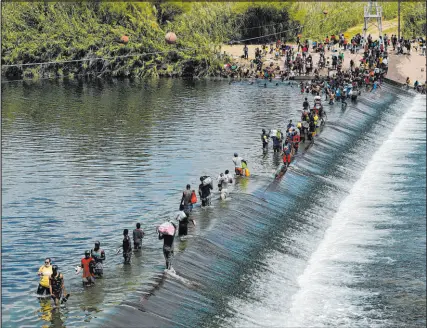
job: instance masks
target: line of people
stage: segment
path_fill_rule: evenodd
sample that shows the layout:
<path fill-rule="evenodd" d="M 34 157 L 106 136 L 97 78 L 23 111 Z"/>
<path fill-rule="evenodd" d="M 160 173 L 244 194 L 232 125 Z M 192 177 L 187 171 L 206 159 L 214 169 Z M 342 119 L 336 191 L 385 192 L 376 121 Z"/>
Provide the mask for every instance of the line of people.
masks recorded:
<path fill-rule="evenodd" d="M 181 199 L 178 213 L 175 219 L 178 221 L 178 228 L 175 223 L 169 220 L 156 228 L 159 240 L 163 240 L 163 253 L 165 261 L 166 270 L 173 272 L 172 261 L 174 253 L 173 248 L 173 244 L 176 233 L 178 230 L 178 236 L 182 239 L 186 237 L 188 233 L 188 225 L 191 221 L 194 227 L 196 225 L 196 221 L 190 217 L 194 204 L 196 204 L 198 200 L 195 191 L 191 189 L 191 185 L 187 184 L 186 189 L 183 191 Z M 198 191 L 202 208 L 207 207 L 211 205 L 212 195 L 211 191 L 214 189 L 213 180 L 210 176 L 201 176 Z M 224 173 L 220 173 L 217 179 L 217 185 L 221 200 L 225 200 L 229 195 L 229 187 L 234 181 L 233 177 L 227 169 Z M 236 176 L 249 176 L 250 174 L 247 165 L 247 161 L 240 157 L 235 153 L 232 160 L 235 166 L 235 172 Z"/>
<path fill-rule="evenodd" d="M 56 306 L 67 301 L 70 294 L 66 293 L 63 274 L 59 272 L 58 266 L 52 264 L 52 260 L 50 258 L 46 258 L 44 264 L 39 269 L 37 273 L 40 278 L 39 284 L 36 293 L 39 297 L 48 296 L 50 295 Z M 84 287 L 95 285 L 95 278 L 101 278 L 103 275 L 103 264 L 106 259 L 105 251 L 99 246 L 101 246 L 100 241 L 96 241 L 93 249 L 85 251 L 84 256 L 81 260 L 80 264 L 76 268 L 76 274 L 82 273 L 82 282 Z M 124 229 L 123 236 L 124 236 L 122 244 L 116 253 L 117 254 L 122 250 L 125 265 L 126 264 L 130 263 L 132 248 L 129 235 L 128 234 L 128 229 Z M 139 222 L 133 232 L 133 242 L 135 250 L 140 250 L 144 233 Z"/>
<path fill-rule="evenodd" d="M 286 128 L 286 138 L 280 129 L 272 129 L 267 133 L 265 129 L 262 129 L 261 137 L 262 147 L 264 152 L 267 151 L 270 139 L 272 140 L 273 153 L 282 153 L 283 157 L 282 158 L 285 169 L 290 165 L 292 159 L 298 152 L 300 142 L 304 143 L 307 141 L 314 142 L 314 138 L 317 128 L 325 124 L 325 120 L 326 114 L 321 103 L 321 99 L 320 96 L 315 96 L 313 107 L 311 107 L 306 97 L 303 103 L 303 108 L 300 121 L 295 125 L 291 119 Z"/>
<path fill-rule="evenodd" d="M 286 138 L 280 129 L 272 130 L 267 134 L 263 128 L 261 137 L 264 150 L 267 150 L 270 139 L 273 140 L 273 152 L 283 152 L 283 162 L 287 168 L 292 158 L 298 151 L 299 144 L 307 139 L 311 141 L 316 133 L 316 129 L 319 125 L 319 117 L 323 118 L 323 107 L 320 101 L 320 97 L 316 95 L 314 104 L 312 109 L 305 97 L 301 119 L 295 127 L 291 119 L 286 128 Z M 190 217 L 194 206 L 198 201 L 195 190 L 190 189 L 192 185 L 188 184 L 182 194 L 179 207 L 179 211 L 175 219 L 178 221 L 178 226 L 170 220 L 157 227 L 158 239 L 163 241 L 163 251 L 166 269 L 173 273 L 172 262 L 174 253 L 173 246 L 176 231 L 181 238 L 188 235 L 188 225 L 191 221 L 195 227 L 197 222 Z M 59 267 L 51 264 L 51 259 L 47 258 L 44 265 L 39 270 L 40 282 L 37 291 L 38 296 L 51 295 L 56 305 L 65 302 L 70 295 L 66 293 L 63 274 L 59 272 Z M 99 241 L 95 241 L 94 249 L 86 250 L 79 266 L 76 267 L 76 274 L 82 273 L 82 282 L 85 287 L 95 285 L 95 280 L 103 276 L 103 264 L 106 259 L 106 255 Z M 122 252 L 125 264 L 130 264 L 133 250 L 138 251 L 142 248 L 142 240 L 145 234 L 140 223 L 136 223 L 136 227 L 133 231 L 133 249 L 128 229 L 124 229 L 122 245 L 118 249 L 116 253 Z M 213 179 L 209 176 L 201 176 L 198 192 L 202 207 L 211 206 Z M 225 200 L 229 195 L 229 186 L 234 183 L 234 178 L 228 169 L 217 177 L 217 183 L 220 199 Z M 232 159 L 236 176 L 249 177 L 250 173 L 246 160 L 235 153 Z"/>

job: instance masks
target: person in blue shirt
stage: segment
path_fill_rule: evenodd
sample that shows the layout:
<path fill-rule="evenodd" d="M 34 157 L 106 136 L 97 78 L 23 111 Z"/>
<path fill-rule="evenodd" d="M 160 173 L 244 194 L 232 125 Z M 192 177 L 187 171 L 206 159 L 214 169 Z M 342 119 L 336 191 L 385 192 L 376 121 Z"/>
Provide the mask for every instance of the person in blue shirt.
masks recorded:
<path fill-rule="evenodd" d="M 375 80 L 373 83 L 372 87 L 370 91 L 371 92 L 374 90 L 378 89 L 376 88 L 381 88 L 379 83 L 378 80 Z"/>

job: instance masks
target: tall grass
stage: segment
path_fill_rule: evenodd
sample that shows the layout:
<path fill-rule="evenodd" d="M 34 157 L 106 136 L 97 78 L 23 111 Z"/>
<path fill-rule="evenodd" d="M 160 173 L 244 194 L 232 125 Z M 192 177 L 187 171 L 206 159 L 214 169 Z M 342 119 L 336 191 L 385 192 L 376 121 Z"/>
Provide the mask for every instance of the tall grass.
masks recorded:
<path fill-rule="evenodd" d="M 8 77 L 67 76 L 85 75 L 106 76 L 186 76 L 218 74 L 224 62 L 217 56 L 221 44 L 250 38 L 249 43 L 269 42 L 281 38 L 293 42 L 298 34 L 302 34 L 303 38 L 318 39 L 333 33 L 337 34 L 363 22 L 363 8 L 366 2 L 176 2 L 157 0 L 150 2 L 106 2 L 95 0 L 90 2 L 2 2 L 2 64 L 16 64 L 85 59 L 92 59 L 83 62 L 48 65 L 2 67 L 2 73 Z M 403 30 L 405 35 L 425 31 L 425 2 L 402 2 Z M 384 18 L 389 19 L 397 16 L 397 2 L 379 1 L 383 8 Z M 177 43 L 169 46 L 163 38 L 168 31 L 174 31 L 178 37 Z M 119 58 L 110 57 L 154 52 L 149 55 Z M 124 34 L 130 38 L 126 45 L 119 41 Z M 274 34 L 270 37 L 256 38 L 268 34 Z M 94 58 L 107 58 L 100 61 Z"/>

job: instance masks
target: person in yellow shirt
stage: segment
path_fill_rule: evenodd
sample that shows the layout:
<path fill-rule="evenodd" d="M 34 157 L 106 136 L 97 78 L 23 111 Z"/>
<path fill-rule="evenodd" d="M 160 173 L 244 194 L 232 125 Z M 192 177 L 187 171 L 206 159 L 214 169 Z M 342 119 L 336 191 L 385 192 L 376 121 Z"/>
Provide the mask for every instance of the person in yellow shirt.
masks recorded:
<path fill-rule="evenodd" d="M 37 294 L 40 295 L 47 294 L 45 295 L 50 295 L 49 280 L 52 274 L 52 270 L 51 259 L 46 257 L 44 265 L 41 266 L 38 271 L 38 275 L 40 276 L 40 282 L 37 290 Z"/>

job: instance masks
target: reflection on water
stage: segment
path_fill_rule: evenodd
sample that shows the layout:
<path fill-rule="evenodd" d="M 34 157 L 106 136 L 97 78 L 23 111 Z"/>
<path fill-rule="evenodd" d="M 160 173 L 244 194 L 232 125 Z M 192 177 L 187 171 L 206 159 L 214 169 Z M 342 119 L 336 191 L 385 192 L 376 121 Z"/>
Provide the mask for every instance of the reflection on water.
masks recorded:
<path fill-rule="evenodd" d="M 135 322 L 150 326 L 180 326 L 197 325 L 198 319 L 217 324 L 216 314 L 229 311 L 226 295 L 237 295 L 249 288 L 252 273 L 258 275 L 264 266 L 262 259 L 266 250 L 279 248 L 279 229 L 285 229 L 289 239 L 285 251 L 297 258 L 307 258 L 306 251 L 293 236 L 307 230 L 314 236 L 326 226 L 324 215 L 332 214 L 335 204 L 328 204 L 320 216 L 314 206 L 326 206 L 306 193 L 310 188 L 319 194 L 332 190 L 344 193 L 348 168 L 353 166 L 343 154 L 348 154 L 361 129 L 359 121 L 369 128 L 377 122 L 381 114 L 374 109 L 382 101 L 392 102 L 391 96 L 379 99 L 374 93 L 356 106 L 370 115 L 356 111 L 327 109 L 330 122 L 343 121 L 350 133 L 325 129 L 309 156 L 298 158 L 298 167 L 304 174 L 287 174 L 284 182 L 277 183 L 273 192 L 266 191 L 281 160 L 270 151 L 263 153 L 260 140 L 261 129 L 284 128 L 289 119 L 298 120 L 300 104 L 305 96 L 288 85 L 270 85 L 266 88 L 236 83 L 231 86 L 221 82 L 167 80 L 139 81 L 91 81 L 43 81 L 35 83 L 9 83 L 2 88 L 2 198 L 3 202 L 2 233 L 2 324 L 5 328 L 19 325 L 40 326 L 49 322 L 52 327 L 79 327 L 102 322 L 114 326 L 135 326 Z M 157 239 L 155 227 L 178 210 L 182 190 L 188 182 L 196 189 L 201 175 L 216 176 L 227 168 L 233 173 L 232 154 L 237 151 L 248 160 L 251 177 L 238 177 L 229 201 L 218 203 L 219 194 L 215 194 L 212 207 L 205 209 L 195 208 L 192 214 L 197 223 L 196 227 L 189 226 L 190 239 L 181 241 L 176 239 L 174 264 L 178 277 L 165 277 L 162 241 Z M 48 311 L 49 301 L 42 307 L 33 296 L 37 283 L 36 272 L 45 256 L 50 256 L 64 274 L 66 287 L 72 295 L 64 308 Z M 84 289 L 74 271 L 86 249 L 90 249 L 98 239 L 106 253 L 103 279 L 98 279 L 94 287 Z M 136 222 L 140 222 L 146 233 L 141 252 L 133 253 L 131 265 L 124 265 L 122 254 L 114 254 L 121 243 L 123 229 L 133 230 Z M 285 280 L 291 287 L 297 277 L 290 273 Z M 315 175 L 335 178 L 322 180 Z M 181 282 L 189 280 L 191 288 Z M 387 117 L 382 117 L 383 123 L 388 124 Z"/>

